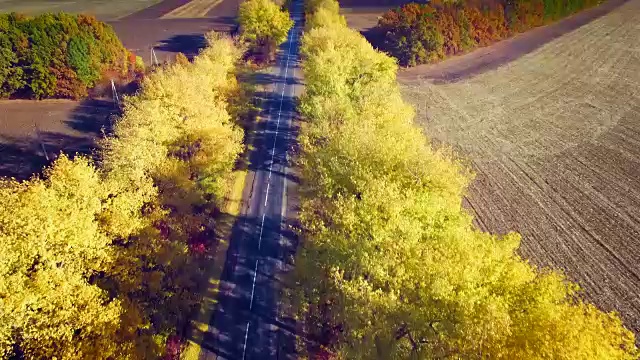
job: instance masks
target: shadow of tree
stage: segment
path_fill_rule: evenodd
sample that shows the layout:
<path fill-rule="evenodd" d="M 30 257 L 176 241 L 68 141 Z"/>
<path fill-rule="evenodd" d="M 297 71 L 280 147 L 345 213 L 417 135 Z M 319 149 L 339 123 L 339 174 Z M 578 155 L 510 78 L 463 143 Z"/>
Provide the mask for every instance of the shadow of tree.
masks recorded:
<path fill-rule="evenodd" d="M 224 257 L 224 268 L 220 281 L 218 291 L 211 287 L 205 291 L 201 304 L 215 304 L 215 309 L 208 319 L 208 331 L 192 327 L 187 339 L 201 345 L 203 350 L 226 358 L 238 358 L 243 351 L 241 340 L 245 335 L 246 330 L 239 319 L 245 319 L 245 323 L 251 319 L 253 326 L 252 332 L 272 332 L 270 338 L 275 339 L 271 346 L 262 349 L 271 353 L 250 353 L 257 349 L 249 349 L 246 355 L 246 359 L 271 358 L 294 358 L 297 332 L 296 319 L 279 313 L 273 303 L 284 293 L 284 289 L 292 286 L 274 272 L 274 267 L 266 266 L 268 262 L 282 264 L 277 266 L 290 269 L 297 244 L 297 235 L 290 229 L 294 219 L 285 219 L 282 224 L 268 220 L 264 223 L 265 235 L 273 240 L 279 237 L 286 239 L 284 247 L 278 249 L 274 248 L 262 255 L 258 254 L 256 250 L 247 248 L 247 242 L 255 241 L 256 233 L 261 224 L 258 218 L 243 216 L 234 216 L 222 213 L 216 221 L 218 229 L 217 233 L 231 233 L 233 238 Z M 252 265 L 258 256 L 262 264 L 257 271 L 258 280 L 255 286 L 256 294 L 253 304 L 253 310 L 249 310 L 250 300 L 249 286 L 245 286 L 241 289 L 234 284 L 251 284 L 252 273 L 254 269 Z M 278 294 L 272 294 L 266 289 L 278 288 Z M 217 239 L 218 243 L 228 239 Z"/>
<path fill-rule="evenodd" d="M 69 128 L 69 132 L 42 131 L 35 127 L 29 135 L 21 137 L 0 134 L 0 156 L 3 160 L 0 164 L 0 176 L 13 177 L 19 180 L 25 180 L 36 174 L 41 174 L 44 168 L 49 165 L 62 153 L 66 154 L 72 157 L 76 154 L 92 155 L 97 139 L 101 137 L 104 132 L 108 132 L 111 126 L 111 116 L 117 112 L 110 100 L 87 99 L 79 103 L 64 123 Z"/>
<path fill-rule="evenodd" d="M 202 49 L 206 46 L 206 41 L 204 35 L 201 33 L 194 33 L 190 34 L 181 34 L 175 35 L 161 41 L 155 48 L 157 50 L 173 53 L 182 53 L 191 59 Z"/>

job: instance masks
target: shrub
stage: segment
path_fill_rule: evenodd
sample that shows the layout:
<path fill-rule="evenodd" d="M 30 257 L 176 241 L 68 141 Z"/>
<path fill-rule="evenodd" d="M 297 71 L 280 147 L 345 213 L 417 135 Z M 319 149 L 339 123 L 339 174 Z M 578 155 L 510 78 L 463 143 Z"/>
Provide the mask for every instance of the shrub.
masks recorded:
<path fill-rule="evenodd" d="M 243 39 L 249 43 L 254 50 L 269 53 L 275 51 L 277 47 L 285 41 L 288 33 L 293 24 L 287 11 L 281 10 L 280 7 L 271 0 L 249 0 L 244 2 L 240 5 L 239 16 L 240 31 Z"/>
<path fill-rule="evenodd" d="M 462 206 L 462 199 L 472 174 L 445 149 L 434 150 L 412 120 L 413 110 L 403 102 L 395 77 L 397 69 L 393 59 L 375 50 L 359 33 L 341 26 L 324 26 L 307 31 L 302 40 L 303 70 L 307 87 L 298 107 L 306 121 L 301 129 L 298 162 L 301 170 L 300 213 L 303 240 L 296 259 L 294 297 L 310 338 L 316 339 L 338 359 L 422 359 L 445 358 L 538 359 L 555 358 L 578 359 L 634 359 L 638 356 L 633 333 L 624 328 L 617 315 L 603 313 L 580 299 L 577 287 L 555 271 L 536 269 L 516 254 L 521 237 L 514 233 L 498 237 L 475 229 L 471 217 Z"/>
<path fill-rule="evenodd" d="M 380 48 L 397 58 L 401 65 L 411 66 L 435 61 L 448 56 L 480 46 L 485 46 L 517 33 L 554 21 L 591 6 L 598 4 L 600 0 L 465 0 L 449 2 L 435 1 L 425 4 L 410 3 L 400 8 L 390 10 L 379 19 L 377 30 L 385 36 Z M 442 38 L 442 47 L 438 46 Z"/>
<path fill-rule="evenodd" d="M 74 98 L 86 95 L 87 89 L 93 87 L 102 74 L 108 70 L 123 72 L 127 70 L 126 51 L 110 27 L 90 16 L 59 13 L 59 14 L 44 14 L 31 19 L 17 14 L 0 14 L 0 65 L 3 65 L 0 75 L 0 97 L 27 97 L 39 99 L 50 97 L 70 97 Z"/>

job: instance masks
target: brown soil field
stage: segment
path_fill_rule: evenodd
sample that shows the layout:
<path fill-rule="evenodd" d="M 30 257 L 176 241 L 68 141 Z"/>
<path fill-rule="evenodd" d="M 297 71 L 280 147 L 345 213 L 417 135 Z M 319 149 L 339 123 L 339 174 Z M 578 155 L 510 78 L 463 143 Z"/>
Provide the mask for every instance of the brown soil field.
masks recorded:
<path fill-rule="evenodd" d="M 345 1 L 340 1 L 341 12 L 346 18 L 348 26 L 361 32 L 368 37 L 368 31 L 377 25 L 378 17 L 390 9 L 398 7 L 408 3 L 414 2 L 421 3 L 426 1 L 390 0 L 378 0 L 373 2 L 358 0 L 349 0 Z"/>
<path fill-rule="evenodd" d="M 95 145 L 96 139 L 102 136 L 102 127 L 109 127 L 109 115 L 115 110 L 112 102 L 107 100 L 86 100 L 81 102 L 68 100 L 46 100 L 42 101 L 20 100 L 2 100 L 0 104 L 0 157 L 2 161 L 0 165 L 0 176 L 14 177 L 18 179 L 25 179 L 39 172 L 62 152 L 72 156 L 78 153 L 90 154 Z"/>
<path fill-rule="evenodd" d="M 435 83 L 432 71 L 402 73 L 403 95 L 417 107 L 417 120 L 436 144 L 449 144 L 478 174 L 469 189 L 464 205 L 476 216 L 476 224 L 485 231 L 502 234 L 513 230 L 522 234 L 521 255 L 538 266 L 560 269 L 583 288 L 585 297 L 606 311 L 616 310 L 620 313 L 626 326 L 638 333 L 640 326 L 640 24 L 640 0 L 631 0 L 589 23 L 554 39 L 531 52 L 511 62 L 472 77 L 458 76 L 456 83 Z M 443 70 L 449 66 L 445 60 Z"/>
<path fill-rule="evenodd" d="M 222 22 L 216 19 L 206 18 L 196 19 L 155 19 L 123 20 L 110 23 L 127 49 L 142 57 L 146 64 L 150 64 L 151 47 L 153 47 L 159 61 L 172 61 L 177 53 L 181 52 L 189 56 L 195 55 L 204 45 L 204 33 L 214 30 L 224 32 L 230 32 L 234 28 L 233 24 Z"/>
<path fill-rule="evenodd" d="M 179 51 L 189 56 L 194 56 L 204 45 L 204 34 L 209 31 L 232 32 L 236 27 L 235 19 L 237 14 L 239 0 L 230 0 L 212 1 L 204 4 L 215 5 L 211 8 L 198 6 L 181 11 L 191 3 L 187 0 L 165 0 L 165 1 L 119 20 L 110 22 L 125 47 L 142 57 L 146 64 L 151 64 L 151 48 L 153 47 L 157 57 L 160 62 L 173 60 Z M 181 17 L 165 18 L 160 17 L 180 11 Z M 187 18 L 192 9 L 194 18 Z M 207 11 L 205 15 L 200 14 L 203 9 Z"/>
<path fill-rule="evenodd" d="M 376 26 L 378 21 L 378 17 L 382 15 L 382 14 L 389 9 L 383 8 L 385 9 L 367 9 L 367 11 L 352 12 L 348 12 L 343 10 L 342 13 L 345 17 L 347 21 L 347 25 L 352 28 L 359 31 L 364 33 Z"/>

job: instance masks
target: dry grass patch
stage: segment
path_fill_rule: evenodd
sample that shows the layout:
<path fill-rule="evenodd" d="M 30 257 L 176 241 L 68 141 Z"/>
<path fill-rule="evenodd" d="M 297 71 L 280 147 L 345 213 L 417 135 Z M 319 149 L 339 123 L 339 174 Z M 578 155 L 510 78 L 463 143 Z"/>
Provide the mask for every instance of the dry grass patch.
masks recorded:
<path fill-rule="evenodd" d="M 584 288 L 587 297 L 605 310 L 618 310 L 627 325 L 637 333 L 640 329 L 640 227 L 640 21 L 640 0 L 632 0 L 613 12 L 551 42 L 536 51 L 505 66 L 462 82 L 437 85 L 428 82 L 406 81 L 403 90 L 405 97 L 417 106 L 419 120 L 434 141 L 450 144 L 471 162 L 477 176 L 470 188 L 466 205 L 477 214 L 477 224 L 485 230 L 500 234 L 514 229 L 523 235 L 521 254 L 536 264 L 563 269 Z"/>

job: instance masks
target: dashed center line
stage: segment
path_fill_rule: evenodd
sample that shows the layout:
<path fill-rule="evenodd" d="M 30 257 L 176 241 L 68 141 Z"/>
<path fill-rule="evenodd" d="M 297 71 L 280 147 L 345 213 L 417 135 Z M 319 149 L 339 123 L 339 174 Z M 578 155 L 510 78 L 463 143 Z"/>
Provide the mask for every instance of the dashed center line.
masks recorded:
<path fill-rule="evenodd" d="M 258 265 L 259 260 L 256 260 L 256 262 L 254 270 L 254 275 L 252 288 L 250 306 L 249 308 L 251 311 L 253 302 L 255 288 L 256 278 L 257 271 Z"/>
<path fill-rule="evenodd" d="M 260 232 L 258 246 L 258 250 L 260 250 L 264 227 L 265 218 L 270 186 L 270 181 L 274 162 L 277 139 L 286 89 L 287 89 L 289 62 L 292 56 L 291 53 L 292 46 L 296 39 L 296 34 L 298 30 L 298 26 L 295 26 L 292 30 L 289 39 L 289 48 L 287 52 L 286 57 L 284 80 L 276 124 L 276 129 L 272 146 L 271 157 L 267 186 L 265 197 L 263 213 L 260 228 Z M 254 299 L 256 279 L 259 260 L 256 260 L 253 277 L 249 310 L 252 310 L 253 303 Z M 246 327 L 242 358 L 245 359 L 250 322 L 249 320 Z M 285 189 L 283 191 L 283 201 L 281 205 L 281 213 L 284 214 L 286 201 L 284 193 Z M 299 21 L 299 14 L 296 14 L 293 18 L 296 23 Z M 282 186 L 286 187 L 286 178 L 283 179 L 284 185 Z M 286 163 L 283 168 L 286 175 Z M 285 162 L 286 160 L 286 149 L 285 151 Z"/>

